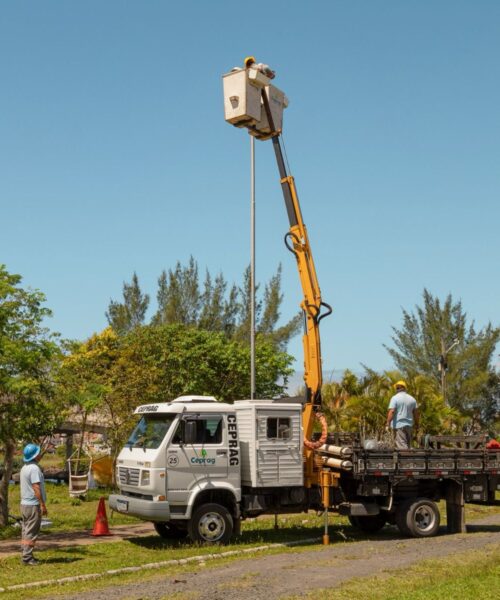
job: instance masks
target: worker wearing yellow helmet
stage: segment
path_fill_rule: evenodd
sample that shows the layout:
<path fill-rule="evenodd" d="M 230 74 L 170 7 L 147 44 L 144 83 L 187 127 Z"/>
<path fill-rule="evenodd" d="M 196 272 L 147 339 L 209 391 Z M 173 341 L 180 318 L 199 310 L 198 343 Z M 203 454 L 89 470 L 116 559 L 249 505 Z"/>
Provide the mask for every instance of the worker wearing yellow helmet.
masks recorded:
<path fill-rule="evenodd" d="M 271 80 L 275 77 L 275 72 L 267 64 L 261 63 L 257 63 L 254 56 L 247 56 L 244 60 L 244 65 L 245 69 L 254 69 L 262 73 Z"/>
<path fill-rule="evenodd" d="M 388 431 L 391 426 L 395 434 L 395 444 L 397 449 L 407 449 L 411 448 L 413 427 L 418 427 L 419 414 L 416 400 L 408 393 L 405 380 L 399 380 L 394 385 L 396 393 L 391 398 L 387 415 L 386 428 Z"/>
<path fill-rule="evenodd" d="M 255 57 L 253 56 L 246 56 L 244 60 L 244 64 L 245 68 L 249 68 L 250 66 L 256 62 Z"/>

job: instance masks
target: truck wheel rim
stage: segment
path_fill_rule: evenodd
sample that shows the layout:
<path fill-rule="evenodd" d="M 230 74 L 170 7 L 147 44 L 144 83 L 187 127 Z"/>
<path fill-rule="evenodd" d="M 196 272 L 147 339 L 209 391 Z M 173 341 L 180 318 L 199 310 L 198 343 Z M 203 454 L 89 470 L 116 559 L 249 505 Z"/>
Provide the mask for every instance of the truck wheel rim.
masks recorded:
<path fill-rule="evenodd" d="M 225 522 L 222 516 L 217 513 L 207 513 L 200 519 L 198 529 L 202 538 L 207 541 L 217 541 L 224 535 L 225 529 Z"/>
<path fill-rule="evenodd" d="M 435 524 L 436 518 L 434 511 L 427 505 L 424 505 L 417 508 L 414 515 L 414 520 L 415 524 L 419 531 L 424 532 L 432 529 Z"/>

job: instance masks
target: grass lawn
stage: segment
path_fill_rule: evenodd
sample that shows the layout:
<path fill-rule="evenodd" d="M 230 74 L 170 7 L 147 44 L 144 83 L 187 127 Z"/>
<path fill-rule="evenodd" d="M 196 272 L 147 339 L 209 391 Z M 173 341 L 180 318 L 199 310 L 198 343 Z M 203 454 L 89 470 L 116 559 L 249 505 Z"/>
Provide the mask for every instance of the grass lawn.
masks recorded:
<path fill-rule="evenodd" d="M 307 596 L 312 600 L 351 600 L 359 598 L 366 600 L 442 600 L 446 598 L 451 600 L 460 599 L 489 600 L 498 596 L 500 587 L 500 545 L 494 545 L 480 550 L 457 554 L 451 557 L 418 563 L 412 567 L 374 577 L 354 579 L 342 585 L 338 589 L 317 591 Z"/>

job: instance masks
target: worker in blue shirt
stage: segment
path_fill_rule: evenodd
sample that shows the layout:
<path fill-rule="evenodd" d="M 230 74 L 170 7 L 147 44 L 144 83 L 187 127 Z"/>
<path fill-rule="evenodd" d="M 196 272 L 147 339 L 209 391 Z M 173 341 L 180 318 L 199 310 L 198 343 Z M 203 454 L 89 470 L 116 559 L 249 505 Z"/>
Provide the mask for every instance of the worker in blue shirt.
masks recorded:
<path fill-rule="evenodd" d="M 396 449 L 410 449 L 412 441 L 412 433 L 413 427 L 418 427 L 418 423 L 419 415 L 416 400 L 406 392 L 406 382 L 400 379 L 394 386 L 397 393 L 391 398 L 387 415 L 386 427 L 387 431 L 391 426 L 395 433 L 395 441 Z"/>
<path fill-rule="evenodd" d="M 38 445 L 31 443 L 25 446 L 23 453 L 24 465 L 21 470 L 20 475 L 21 508 L 22 520 L 22 538 L 21 542 L 22 550 L 22 563 L 28 566 L 36 566 L 38 562 L 33 555 L 33 551 L 41 526 L 42 515 L 47 515 L 46 503 L 46 493 L 43 473 L 38 464 L 41 457 L 41 449 Z"/>

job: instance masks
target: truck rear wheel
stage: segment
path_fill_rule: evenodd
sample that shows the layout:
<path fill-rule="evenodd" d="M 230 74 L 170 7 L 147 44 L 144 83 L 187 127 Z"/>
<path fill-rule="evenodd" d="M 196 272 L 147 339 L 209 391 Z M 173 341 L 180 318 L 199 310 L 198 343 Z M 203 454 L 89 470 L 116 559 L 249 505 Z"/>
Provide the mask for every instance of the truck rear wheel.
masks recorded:
<path fill-rule="evenodd" d="M 232 536 L 234 527 L 233 519 L 230 513 L 224 506 L 213 503 L 208 503 L 200 506 L 195 510 L 189 522 L 188 529 L 189 536 L 193 542 L 216 543 L 220 543 L 224 544 L 228 543 Z"/>
<path fill-rule="evenodd" d="M 387 522 L 386 517 L 382 512 L 377 515 L 365 516 L 349 516 L 349 520 L 353 526 L 357 528 L 366 533 L 375 533 L 382 529 Z"/>
<path fill-rule="evenodd" d="M 156 531 L 162 538 L 167 539 L 181 539 L 187 537 L 187 531 L 170 523 L 166 523 L 154 522 L 153 524 Z"/>
<path fill-rule="evenodd" d="M 432 500 L 425 498 L 409 499 L 399 506 L 396 512 L 396 523 L 401 533 L 413 537 L 429 537 L 433 536 L 438 532 L 440 523 L 440 515 L 438 507 Z"/>

